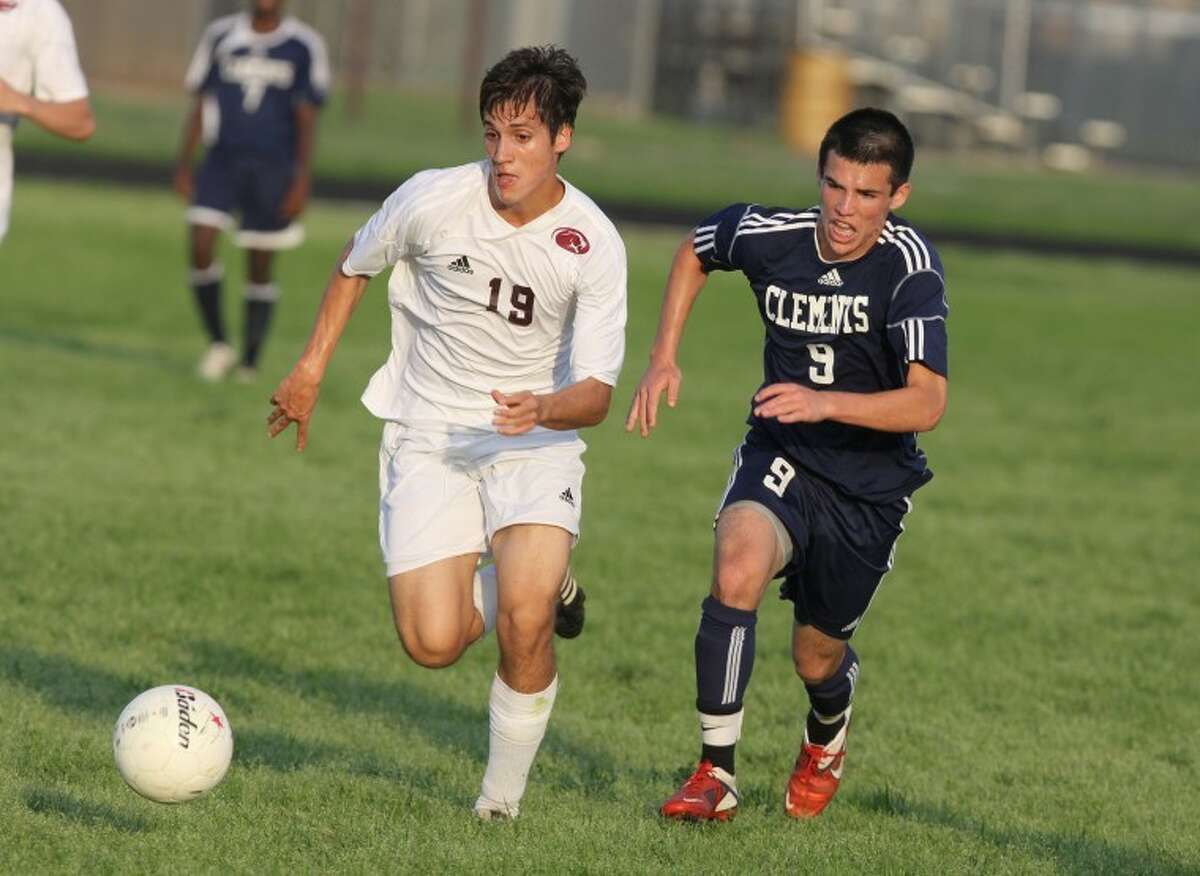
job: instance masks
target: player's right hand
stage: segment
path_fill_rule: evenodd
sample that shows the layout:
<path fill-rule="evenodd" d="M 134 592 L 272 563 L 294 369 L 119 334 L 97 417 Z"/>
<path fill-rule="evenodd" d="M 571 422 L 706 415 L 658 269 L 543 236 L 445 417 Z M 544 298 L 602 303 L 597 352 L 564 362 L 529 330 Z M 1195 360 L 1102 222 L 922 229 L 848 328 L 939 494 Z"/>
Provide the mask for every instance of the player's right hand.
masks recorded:
<path fill-rule="evenodd" d="M 666 391 L 668 406 L 674 408 L 677 402 L 683 373 L 674 363 L 656 363 L 652 362 L 642 377 L 635 391 L 625 425 L 626 432 L 630 432 L 640 425 L 640 433 L 643 438 L 648 437 L 657 422 L 657 411 L 662 392 Z"/>
<path fill-rule="evenodd" d="M 293 421 L 297 426 L 296 451 L 301 452 L 306 448 L 309 423 L 319 395 L 319 381 L 314 380 L 298 368 L 294 368 L 281 382 L 270 400 L 274 407 L 267 419 L 269 437 L 273 438 L 284 432 Z"/>

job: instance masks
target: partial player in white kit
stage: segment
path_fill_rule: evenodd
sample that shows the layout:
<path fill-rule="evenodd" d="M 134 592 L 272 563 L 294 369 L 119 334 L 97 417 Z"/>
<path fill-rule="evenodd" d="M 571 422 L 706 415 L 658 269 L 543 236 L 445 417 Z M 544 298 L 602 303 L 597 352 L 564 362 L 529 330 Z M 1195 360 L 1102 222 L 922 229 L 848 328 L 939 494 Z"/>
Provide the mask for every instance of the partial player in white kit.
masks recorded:
<path fill-rule="evenodd" d="M 78 60 L 73 32 L 69 18 L 57 0 L 0 0 L 0 242 L 7 233 L 11 206 L 13 169 L 12 138 L 18 119 L 26 118 L 53 134 L 75 140 L 86 140 L 94 132 L 95 124 L 88 98 L 88 88 Z"/>
<path fill-rule="evenodd" d="M 389 287 L 393 349 L 363 395 L 364 404 L 385 423 L 380 452 L 380 535 L 397 631 L 407 653 L 416 663 L 433 668 L 453 665 L 470 644 L 496 627 L 501 660 L 490 693 L 490 756 L 475 809 L 481 818 L 515 817 L 558 690 L 552 635 L 577 635 L 583 622 L 583 594 L 568 570 L 570 551 L 579 534 L 584 445 L 575 430 L 604 420 L 624 354 L 626 259 L 620 235 L 593 202 L 556 174 L 559 160 L 571 145 L 576 110 L 587 85 L 573 58 L 561 49 L 546 47 L 514 50 L 488 71 L 481 86 L 480 105 L 487 159 L 470 165 L 420 172 L 394 192 L 347 246 L 328 285 L 305 352 L 275 392 L 268 430 L 273 437 L 295 421 L 302 450 L 321 381 L 338 339 L 371 277 L 393 266 Z"/>

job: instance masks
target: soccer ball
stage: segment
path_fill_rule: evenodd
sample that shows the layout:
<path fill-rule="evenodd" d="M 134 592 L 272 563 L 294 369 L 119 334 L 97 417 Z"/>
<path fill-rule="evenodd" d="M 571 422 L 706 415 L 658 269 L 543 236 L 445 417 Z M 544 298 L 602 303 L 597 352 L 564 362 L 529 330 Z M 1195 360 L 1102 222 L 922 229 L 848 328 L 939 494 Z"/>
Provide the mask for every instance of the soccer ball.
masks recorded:
<path fill-rule="evenodd" d="M 137 696 L 121 712 L 113 732 L 113 751 L 118 771 L 132 789 L 148 799 L 162 803 L 186 802 L 200 796 L 214 788 L 225 776 L 232 758 L 233 736 L 229 722 L 219 704 L 200 690 L 184 685 L 167 685 L 150 689 Z"/>

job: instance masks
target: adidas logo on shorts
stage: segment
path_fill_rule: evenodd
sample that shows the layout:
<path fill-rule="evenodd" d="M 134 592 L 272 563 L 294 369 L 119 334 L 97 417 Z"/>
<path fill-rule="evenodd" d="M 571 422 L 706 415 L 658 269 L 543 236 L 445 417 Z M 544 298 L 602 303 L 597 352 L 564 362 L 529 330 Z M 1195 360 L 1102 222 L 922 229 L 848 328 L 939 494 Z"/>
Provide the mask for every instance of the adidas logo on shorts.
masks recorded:
<path fill-rule="evenodd" d="M 449 270 L 466 274 L 474 274 L 473 270 L 466 255 L 464 255 L 451 262 L 448 266 Z"/>
<path fill-rule="evenodd" d="M 559 498 L 574 508 L 575 506 L 575 500 L 570 488 L 569 487 L 559 494 Z"/>

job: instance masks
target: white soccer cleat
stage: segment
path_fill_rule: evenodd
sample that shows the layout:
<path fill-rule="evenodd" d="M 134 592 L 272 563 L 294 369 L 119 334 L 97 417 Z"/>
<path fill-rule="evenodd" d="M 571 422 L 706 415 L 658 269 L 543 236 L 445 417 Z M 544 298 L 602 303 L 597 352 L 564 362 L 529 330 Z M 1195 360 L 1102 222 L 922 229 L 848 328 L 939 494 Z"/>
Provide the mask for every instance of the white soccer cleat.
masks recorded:
<path fill-rule="evenodd" d="M 213 342 L 207 349 L 197 366 L 197 375 L 202 379 L 209 382 L 217 382 L 223 380 L 237 362 L 237 354 L 229 344 L 222 342 Z"/>

